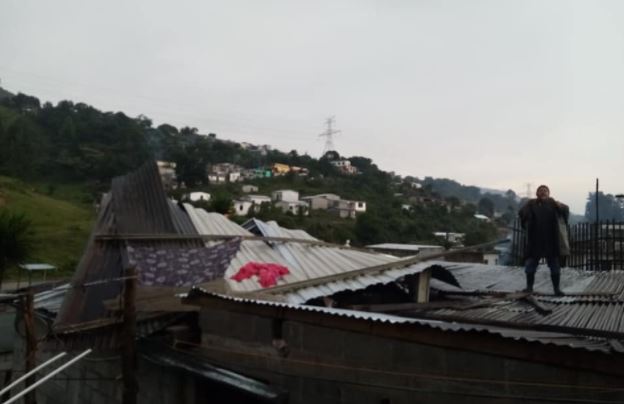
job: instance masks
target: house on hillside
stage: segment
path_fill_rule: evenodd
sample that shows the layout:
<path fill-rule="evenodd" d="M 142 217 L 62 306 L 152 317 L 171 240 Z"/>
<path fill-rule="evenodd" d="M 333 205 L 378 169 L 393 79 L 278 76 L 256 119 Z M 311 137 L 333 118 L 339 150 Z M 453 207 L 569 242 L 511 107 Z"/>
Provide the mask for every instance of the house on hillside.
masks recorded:
<path fill-rule="evenodd" d="M 225 174 L 210 173 L 206 176 L 210 184 L 223 184 L 227 182 L 227 175 Z"/>
<path fill-rule="evenodd" d="M 273 176 L 282 176 L 287 174 L 291 171 L 291 167 L 289 165 L 280 163 L 274 163 L 272 166 L 272 170 Z"/>
<path fill-rule="evenodd" d="M 297 202 L 299 199 L 299 194 L 297 191 L 285 189 L 283 190 L 279 190 L 273 191 L 271 195 L 271 199 L 275 202 L 283 201 L 288 202 Z"/>
<path fill-rule="evenodd" d="M 238 182 L 241 178 L 241 174 L 242 168 L 234 163 L 221 163 L 210 165 L 207 170 L 207 177 L 210 183 L 221 184 L 227 182 Z"/>
<path fill-rule="evenodd" d="M 247 193 L 258 192 L 259 188 L 257 186 L 253 185 L 245 184 L 247 185 L 242 185 L 241 188 L 242 192 Z"/>
<path fill-rule="evenodd" d="M 346 159 L 337 159 L 339 160 L 334 160 L 330 161 L 330 164 L 336 168 L 342 173 L 344 174 L 351 175 L 358 174 L 358 171 L 356 167 L 351 165 L 351 164 L 350 160 Z"/>
<path fill-rule="evenodd" d="M 243 169 L 241 172 L 241 177 L 246 180 L 258 179 L 267 178 L 271 178 L 272 176 L 272 170 L 268 168 L 256 168 L 254 169 Z"/>
<path fill-rule="evenodd" d="M 158 172 L 160 176 L 163 186 L 167 190 L 172 190 L 177 188 L 176 163 L 167 161 L 157 161 Z"/>
<path fill-rule="evenodd" d="M 211 194 L 210 194 L 206 192 L 192 192 L 188 194 L 188 199 L 193 202 L 203 201 L 208 202 L 211 198 Z"/>
<path fill-rule="evenodd" d="M 444 247 L 437 245 L 413 244 L 385 243 L 381 243 L 383 244 L 367 245 L 366 248 L 375 251 L 400 257 L 404 256 L 425 255 L 430 255 L 444 252 L 445 251 Z"/>
<path fill-rule="evenodd" d="M 271 197 L 265 195 L 249 194 L 241 197 L 241 200 L 249 201 L 251 202 L 258 207 L 263 204 L 269 204 L 272 202 Z"/>
<path fill-rule="evenodd" d="M 233 203 L 233 210 L 235 215 L 238 216 L 246 216 L 248 215 L 250 210 L 252 210 L 255 206 L 253 202 L 246 200 L 234 200 Z"/>
<path fill-rule="evenodd" d="M 463 242 L 465 237 L 465 233 L 448 232 L 444 232 L 438 231 L 440 232 L 434 232 L 433 235 L 438 239 L 454 244 L 463 244 Z"/>
<path fill-rule="evenodd" d="M 301 177 L 306 177 L 309 175 L 309 171 L 306 167 L 291 166 L 289 171 Z"/>
<path fill-rule="evenodd" d="M 289 212 L 295 215 L 301 214 L 305 216 L 309 215 L 309 207 L 307 202 L 298 200 L 296 201 L 291 201 L 279 200 L 281 201 L 275 202 L 274 206 L 281 209 L 285 213 Z"/>
<path fill-rule="evenodd" d="M 328 211 L 336 214 L 342 218 L 355 218 L 357 214 L 366 212 L 366 202 L 361 201 L 342 200 L 332 201 L 328 210 Z"/>
<path fill-rule="evenodd" d="M 302 197 L 301 200 L 307 202 L 311 210 L 325 210 L 329 209 L 332 203 L 340 200 L 340 196 L 335 194 L 327 193 L 325 194 L 321 194 Z"/>

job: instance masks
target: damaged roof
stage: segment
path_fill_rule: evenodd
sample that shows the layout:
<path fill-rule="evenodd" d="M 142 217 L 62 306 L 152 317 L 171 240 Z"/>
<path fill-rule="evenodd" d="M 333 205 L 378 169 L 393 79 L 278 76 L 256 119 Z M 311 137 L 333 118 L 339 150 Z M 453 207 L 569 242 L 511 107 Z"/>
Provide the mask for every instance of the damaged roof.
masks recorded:
<path fill-rule="evenodd" d="M 287 303 L 231 296 L 208 291 L 198 287 L 193 287 L 183 298 L 186 303 L 201 305 L 200 298 L 207 298 L 211 300 L 217 300 L 228 301 L 242 306 L 273 307 L 292 310 L 294 312 L 314 312 L 333 317 L 357 319 L 374 323 L 383 323 L 392 325 L 403 324 L 432 328 L 448 332 L 458 333 L 467 332 L 480 332 L 497 335 L 504 338 L 539 343 L 545 345 L 553 345 L 604 353 L 621 353 L 609 338 L 588 338 L 564 332 L 543 331 L 527 329 L 507 328 L 503 326 L 495 326 L 484 324 L 463 323 L 456 321 L 448 321 L 424 318 L 414 318 L 408 316 L 344 309 Z"/>
<path fill-rule="evenodd" d="M 79 323 L 89 323 L 110 317 L 110 311 L 105 302 L 120 298 L 124 273 L 129 264 L 126 252 L 127 243 L 122 240 L 101 240 L 96 236 L 103 235 L 143 234 L 172 235 L 197 235 L 195 229 L 185 212 L 168 198 L 164 192 L 157 166 L 154 162 L 148 162 L 132 173 L 113 179 L 110 193 L 103 198 L 100 213 L 85 250 L 64 297 L 54 323 L 55 330 L 73 326 Z M 186 240 L 146 241 L 137 244 L 143 246 L 194 248 L 204 247 L 200 239 L 184 239 Z"/>
<path fill-rule="evenodd" d="M 284 239 L 293 239 L 292 242 L 282 241 L 243 240 L 239 251 L 230 264 L 225 273 L 225 279 L 232 292 L 253 292 L 263 290 L 257 280 L 252 278 L 240 282 L 230 279 L 242 266 L 249 262 L 276 263 L 287 267 L 291 273 L 278 281 L 278 286 L 292 285 L 292 289 L 286 293 L 275 293 L 276 298 L 292 303 L 302 303 L 316 297 L 324 296 L 345 290 L 356 290 L 363 289 L 371 285 L 389 283 L 406 274 L 420 272 L 429 266 L 416 265 L 408 268 L 395 269 L 391 268 L 376 274 L 355 274 L 359 270 L 399 262 L 399 258 L 388 255 L 362 251 L 342 246 L 323 244 L 317 239 L 302 230 L 292 230 L 281 227 L 275 222 L 266 222 L 256 219 L 249 220 L 244 226 L 240 226 L 218 213 L 210 213 L 186 204 L 184 206 L 197 230 L 201 235 L 246 236 L 255 236 Z M 345 275 L 344 279 L 337 280 L 313 287 L 298 288 L 297 284 L 306 280 Z M 319 243 L 305 243 L 297 240 L 319 241 Z M 271 287 L 262 292 L 272 293 Z M 208 241 L 206 245 L 212 245 L 215 241 Z"/>
<path fill-rule="evenodd" d="M 401 315 L 413 315 L 449 321 L 466 321 L 488 323 L 506 323 L 519 325 L 565 327 L 580 333 L 593 331 L 597 335 L 602 333 L 624 339 L 624 271 L 593 272 L 570 268 L 563 268 L 561 272 L 561 287 L 567 295 L 562 297 L 553 296 L 549 270 L 542 266 L 536 273 L 534 298 L 540 306 L 539 308 L 524 299 L 505 298 L 505 294 L 519 291 L 525 286 L 525 274 L 521 267 L 513 267 L 493 266 L 481 264 L 454 264 L 437 262 L 452 272 L 464 291 L 473 291 L 471 296 L 463 296 L 465 306 L 438 308 L 415 312 L 402 312 Z M 436 283 L 434 287 L 451 297 L 458 289 L 447 288 L 444 284 Z M 475 304 L 476 302 L 487 303 L 489 300 L 492 304 Z"/>

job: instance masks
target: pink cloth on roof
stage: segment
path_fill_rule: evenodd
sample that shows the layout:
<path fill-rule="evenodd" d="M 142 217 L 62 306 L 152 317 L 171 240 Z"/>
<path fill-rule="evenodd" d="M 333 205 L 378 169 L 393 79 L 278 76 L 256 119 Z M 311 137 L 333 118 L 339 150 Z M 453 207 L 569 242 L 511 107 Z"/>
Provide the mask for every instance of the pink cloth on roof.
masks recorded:
<path fill-rule="evenodd" d="M 258 281 L 262 287 L 267 287 L 274 286 L 281 277 L 290 273 L 287 267 L 278 264 L 270 263 L 249 262 L 240 268 L 238 272 L 230 278 L 239 282 L 254 276 L 258 276 Z"/>

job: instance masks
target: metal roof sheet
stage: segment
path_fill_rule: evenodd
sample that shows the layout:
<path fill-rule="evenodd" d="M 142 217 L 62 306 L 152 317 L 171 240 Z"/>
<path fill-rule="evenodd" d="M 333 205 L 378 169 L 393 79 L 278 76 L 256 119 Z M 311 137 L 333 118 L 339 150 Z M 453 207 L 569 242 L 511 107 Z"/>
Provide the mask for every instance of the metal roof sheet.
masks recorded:
<path fill-rule="evenodd" d="M 397 250 L 414 251 L 418 252 L 422 249 L 443 249 L 444 247 L 437 245 L 413 244 L 384 243 L 378 244 L 370 245 L 366 246 L 366 248 L 375 249 L 388 249 Z"/>
<path fill-rule="evenodd" d="M 103 302 L 116 298 L 121 292 L 124 264 L 127 260 L 124 243 L 120 241 L 109 241 L 97 240 L 95 236 L 99 234 L 174 234 L 193 235 L 197 233 L 192 223 L 184 211 L 167 198 L 163 189 L 157 166 L 154 162 L 148 162 L 135 171 L 113 179 L 110 193 L 106 194 L 102 200 L 101 211 L 85 250 L 71 281 L 72 286 L 67 292 L 55 320 L 55 327 L 64 327 L 84 322 L 88 322 L 108 316 L 110 311 Z M 203 243 L 199 240 L 171 240 L 164 242 L 140 242 L 140 245 L 176 246 L 181 247 L 202 247 Z"/>
<path fill-rule="evenodd" d="M 239 282 L 230 279 L 242 266 L 251 261 L 281 264 L 289 268 L 290 273 L 279 280 L 277 285 L 282 285 L 365 268 L 397 261 L 399 258 L 388 255 L 365 252 L 338 246 L 326 246 L 292 242 L 269 242 L 250 240 L 242 240 L 241 249 L 234 259 L 225 274 L 226 283 L 235 292 L 249 292 L 263 289 L 255 279 L 249 279 Z M 294 230 L 283 228 L 275 222 L 265 222 L 255 219 L 246 224 L 247 230 L 217 213 L 210 213 L 186 204 L 185 208 L 199 233 L 207 235 L 233 235 L 250 236 L 254 233 L 267 237 L 291 238 L 315 241 L 318 240 L 302 230 Z M 318 287 L 310 287 L 280 297 L 293 303 L 306 301 L 313 298 L 349 289 L 362 289 L 373 284 L 390 282 L 404 272 L 397 272 L 392 275 L 364 275 L 348 280 L 334 282 Z M 208 246 L 214 242 L 207 242 Z"/>
<path fill-rule="evenodd" d="M 521 300 L 498 300 L 494 303 L 485 307 L 467 308 L 454 308 L 434 309 L 427 311 L 427 316 L 442 319 L 446 318 L 489 321 L 489 320 L 528 324 L 559 326 L 624 334 L 624 271 L 593 272 L 563 267 L 561 274 L 562 289 L 569 294 L 562 297 L 553 296 L 549 270 L 543 268 L 536 273 L 535 289 L 538 293 L 534 297 L 553 312 L 546 314 L 538 312 L 535 307 Z M 513 292 L 521 290 L 525 285 L 525 275 L 522 268 L 493 266 L 478 264 L 454 264 L 438 262 L 450 270 L 464 289 L 487 292 Z M 436 284 L 431 285 L 444 291 L 445 286 Z"/>
<path fill-rule="evenodd" d="M 287 308 L 298 311 L 307 311 L 321 313 L 326 315 L 364 320 L 377 323 L 398 324 L 410 324 L 429 327 L 449 332 L 484 332 L 515 340 L 521 340 L 549 345 L 565 346 L 573 348 L 609 353 L 613 351 L 608 339 L 600 338 L 589 338 L 562 333 L 505 328 L 504 327 L 474 324 L 465 324 L 458 322 L 451 322 L 443 320 L 415 318 L 371 312 L 298 304 L 243 298 L 211 292 L 195 286 L 185 297 L 190 298 L 199 295 L 205 295 L 244 304 L 279 307 Z"/>

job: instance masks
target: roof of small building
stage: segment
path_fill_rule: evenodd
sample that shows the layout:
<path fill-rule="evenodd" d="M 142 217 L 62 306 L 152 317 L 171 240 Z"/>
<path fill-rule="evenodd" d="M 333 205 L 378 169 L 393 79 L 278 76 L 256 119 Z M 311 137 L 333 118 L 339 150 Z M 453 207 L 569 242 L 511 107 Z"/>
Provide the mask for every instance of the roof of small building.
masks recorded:
<path fill-rule="evenodd" d="M 413 251 L 417 252 L 423 249 L 443 249 L 444 247 L 437 245 L 415 244 L 410 244 L 388 243 L 383 243 L 381 244 L 367 245 L 366 248 L 375 249 L 391 250 L 404 251 Z"/>

